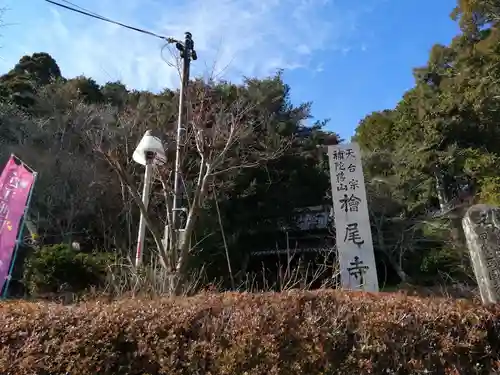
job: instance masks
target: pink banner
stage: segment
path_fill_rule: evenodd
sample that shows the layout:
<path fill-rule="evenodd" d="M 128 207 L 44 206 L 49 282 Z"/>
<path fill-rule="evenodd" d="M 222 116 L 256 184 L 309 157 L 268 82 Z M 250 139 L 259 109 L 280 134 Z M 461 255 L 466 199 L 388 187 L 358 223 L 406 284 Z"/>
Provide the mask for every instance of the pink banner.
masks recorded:
<path fill-rule="evenodd" d="M 32 172 L 27 169 L 24 165 L 18 165 L 14 157 L 11 157 L 0 176 L 0 290 L 2 289 L 8 276 L 10 265 L 15 247 L 18 232 L 24 213 L 27 202 L 34 179 Z"/>

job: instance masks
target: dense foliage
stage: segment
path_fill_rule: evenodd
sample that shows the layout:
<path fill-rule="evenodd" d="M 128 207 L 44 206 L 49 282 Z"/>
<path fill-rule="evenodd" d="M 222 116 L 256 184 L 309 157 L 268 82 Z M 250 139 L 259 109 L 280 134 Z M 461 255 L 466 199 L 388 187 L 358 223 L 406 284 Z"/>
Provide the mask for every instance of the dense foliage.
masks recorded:
<path fill-rule="evenodd" d="M 499 121 L 500 35 L 498 27 L 500 9 L 495 1 L 471 0 L 460 0 L 451 16 L 459 22 L 462 32 L 453 39 L 449 45 L 433 45 L 427 64 L 414 69 L 415 86 L 406 92 L 396 107 L 370 114 L 359 123 L 355 137 L 367 153 L 367 178 L 385 182 L 390 190 L 393 209 L 388 210 L 388 221 L 398 217 L 403 222 L 413 224 L 417 221 L 426 241 L 431 239 L 439 241 L 432 245 L 422 244 L 419 263 L 427 270 L 435 268 L 432 263 L 438 266 L 436 271 L 445 272 L 456 275 L 459 268 L 467 273 L 468 262 L 464 257 L 465 246 L 460 221 L 465 209 L 475 202 L 500 204 L 500 179 L 498 175 L 500 151 L 499 140 L 500 134 Z"/>
<path fill-rule="evenodd" d="M 497 171 L 500 164 L 500 88 L 500 32 L 497 25 L 500 18 L 500 9 L 494 1 L 460 0 L 451 15 L 463 29 L 449 44 L 432 46 L 427 64 L 414 69 L 415 85 L 403 95 L 396 107 L 370 114 L 360 122 L 354 138 L 364 149 L 366 180 L 376 255 L 389 271 L 398 275 L 400 280 L 424 283 L 471 281 L 471 272 L 460 221 L 465 209 L 475 202 L 500 204 L 500 178 Z M 118 81 L 101 86 L 89 77 L 64 78 L 54 58 L 44 52 L 22 57 L 11 71 L 0 77 L 0 157 L 2 161 L 13 151 L 40 173 L 31 215 L 38 232 L 36 246 L 79 241 L 84 251 L 103 250 L 129 256 L 134 243 L 139 211 L 126 188 L 109 163 L 109 158 L 122 165 L 138 188 L 143 171 L 130 160 L 131 152 L 146 129 L 158 131 L 168 148 L 167 159 L 172 160 L 178 93 L 167 89 L 158 94 L 131 90 Z M 246 110 L 238 114 L 244 126 L 237 143 L 230 151 L 221 171 L 211 182 L 197 222 L 191 267 L 203 271 L 209 280 L 228 280 L 229 265 L 236 277 L 244 278 L 250 252 L 260 249 L 264 234 L 295 225 L 292 219 L 295 208 L 328 203 L 329 176 L 323 145 L 339 142 L 337 134 L 325 130 L 326 120 L 305 127 L 304 121 L 311 117 L 309 102 L 294 107 L 289 100 L 289 89 L 279 74 L 263 79 L 247 79 L 241 84 L 195 80 L 190 83 L 191 117 L 199 116 L 208 133 L 217 119 L 232 113 L 237 103 L 244 103 Z M 196 143 L 190 143 L 184 163 L 185 175 L 184 187 L 188 192 L 195 183 L 198 163 L 192 156 Z M 150 211 L 161 229 L 166 208 L 162 196 L 162 186 L 157 183 L 154 187 Z M 214 139 L 211 146 L 217 153 L 223 147 Z M 242 159 L 253 168 L 237 168 Z M 207 98 L 210 109 L 217 105 L 218 111 L 206 110 Z M 210 93 L 201 98 L 199 92 Z"/>
<path fill-rule="evenodd" d="M 178 93 L 167 89 L 158 94 L 128 90 L 121 82 L 111 82 L 101 87 L 91 79 L 83 77 L 64 79 L 53 58 L 44 53 L 23 57 L 13 70 L 1 77 L 0 128 L 1 140 L 0 157 L 4 161 L 12 151 L 39 172 L 30 218 L 36 228 L 36 248 L 45 245 L 78 242 L 84 252 L 95 250 L 113 252 L 125 257 L 130 256 L 136 237 L 139 211 L 124 180 L 110 162 L 119 164 L 131 178 L 132 189 L 139 188 L 143 172 L 140 166 L 131 162 L 131 153 L 147 128 L 156 131 L 166 144 L 168 160 L 165 175 L 172 168 L 177 111 Z M 210 152 L 222 152 L 226 129 L 216 127 L 217 117 L 238 117 L 242 119 L 235 132 L 237 136 L 221 168 L 208 187 L 208 200 L 204 202 L 198 220 L 195 253 L 191 267 L 203 269 L 209 280 L 228 279 L 227 248 L 235 275 L 244 268 L 252 248 L 245 247 L 241 236 L 256 234 L 264 228 L 270 232 L 288 224 L 293 226 L 293 208 L 321 204 L 326 200 L 329 183 L 325 158 L 319 145 L 337 142 L 337 134 L 323 130 L 326 120 L 307 127 L 303 122 L 311 116 L 309 102 L 295 107 L 289 101 L 289 89 L 279 74 L 265 79 L 247 79 L 241 86 L 223 82 L 192 81 L 188 95 L 191 117 L 216 134 L 210 144 Z M 188 142 L 183 162 L 185 195 L 184 204 L 189 204 L 189 193 L 196 181 L 199 163 L 193 155 L 195 144 Z M 159 227 L 164 226 L 165 208 L 161 183 L 154 183 L 150 206 L 154 223 Z M 33 291 L 31 279 L 25 281 Z M 38 274 L 45 272 L 40 265 Z"/>
<path fill-rule="evenodd" d="M 72 291 L 84 290 L 90 287 L 99 288 L 105 284 L 108 268 L 113 260 L 114 260 L 110 254 L 103 253 L 99 254 L 77 253 L 68 245 L 61 244 L 57 245 L 42 247 L 39 251 L 31 253 L 26 261 L 24 272 L 24 281 L 29 292 L 34 295 L 52 294 L 67 290 Z"/>

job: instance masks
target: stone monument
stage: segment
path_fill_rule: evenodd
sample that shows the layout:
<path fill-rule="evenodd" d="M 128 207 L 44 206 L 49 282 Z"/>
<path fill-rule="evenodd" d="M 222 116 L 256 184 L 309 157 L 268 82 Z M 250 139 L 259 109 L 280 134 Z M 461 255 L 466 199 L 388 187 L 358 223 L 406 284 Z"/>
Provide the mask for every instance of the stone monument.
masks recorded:
<path fill-rule="evenodd" d="M 500 302 L 500 208 L 482 204 L 478 204 L 469 208 L 464 217 L 462 223 L 475 275 L 480 291 L 481 299 L 484 304 L 496 303 Z"/>

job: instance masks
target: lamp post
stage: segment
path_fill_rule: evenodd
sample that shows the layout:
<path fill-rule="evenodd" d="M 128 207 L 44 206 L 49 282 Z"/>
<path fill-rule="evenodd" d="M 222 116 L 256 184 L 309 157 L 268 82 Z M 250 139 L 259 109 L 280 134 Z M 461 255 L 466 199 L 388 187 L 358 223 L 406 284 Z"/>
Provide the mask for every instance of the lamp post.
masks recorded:
<path fill-rule="evenodd" d="M 146 209 L 148 208 L 149 198 L 154 164 L 161 164 L 165 162 L 166 158 L 163 145 L 160 139 L 152 135 L 151 131 L 147 130 L 134 152 L 132 157 L 135 162 L 145 166 L 144 185 L 142 195 L 142 201 Z M 136 267 L 141 266 L 143 251 L 146 225 L 143 213 L 141 212 L 138 234 L 135 262 Z"/>

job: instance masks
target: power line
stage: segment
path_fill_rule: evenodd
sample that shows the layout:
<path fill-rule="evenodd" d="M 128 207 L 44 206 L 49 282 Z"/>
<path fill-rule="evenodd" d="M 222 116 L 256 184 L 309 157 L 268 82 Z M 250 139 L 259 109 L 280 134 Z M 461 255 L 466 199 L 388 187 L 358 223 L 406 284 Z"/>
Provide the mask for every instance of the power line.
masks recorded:
<path fill-rule="evenodd" d="M 77 8 L 83 11 L 94 15 L 99 18 L 106 18 L 98 14 L 80 6 L 71 2 L 67 0 L 61 0 L 61 2 L 65 3 L 72 7 Z"/>
<path fill-rule="evenodd" d="M 61 0 L 69 5 L 62 4 L 52 0 L 44 0 L 47 2 L 52 4 L 83 15 L 116 25 L 135 31 L 158 38 L 166 41 L 169 43 L 177 43 L 178 41 L 172 38 L 159 35 L 150 31 L 142 29 L 132 26 L 124 24 L 102 16 L 98 14 L 85 9 L 81 7 L 66 0 Z"/>

